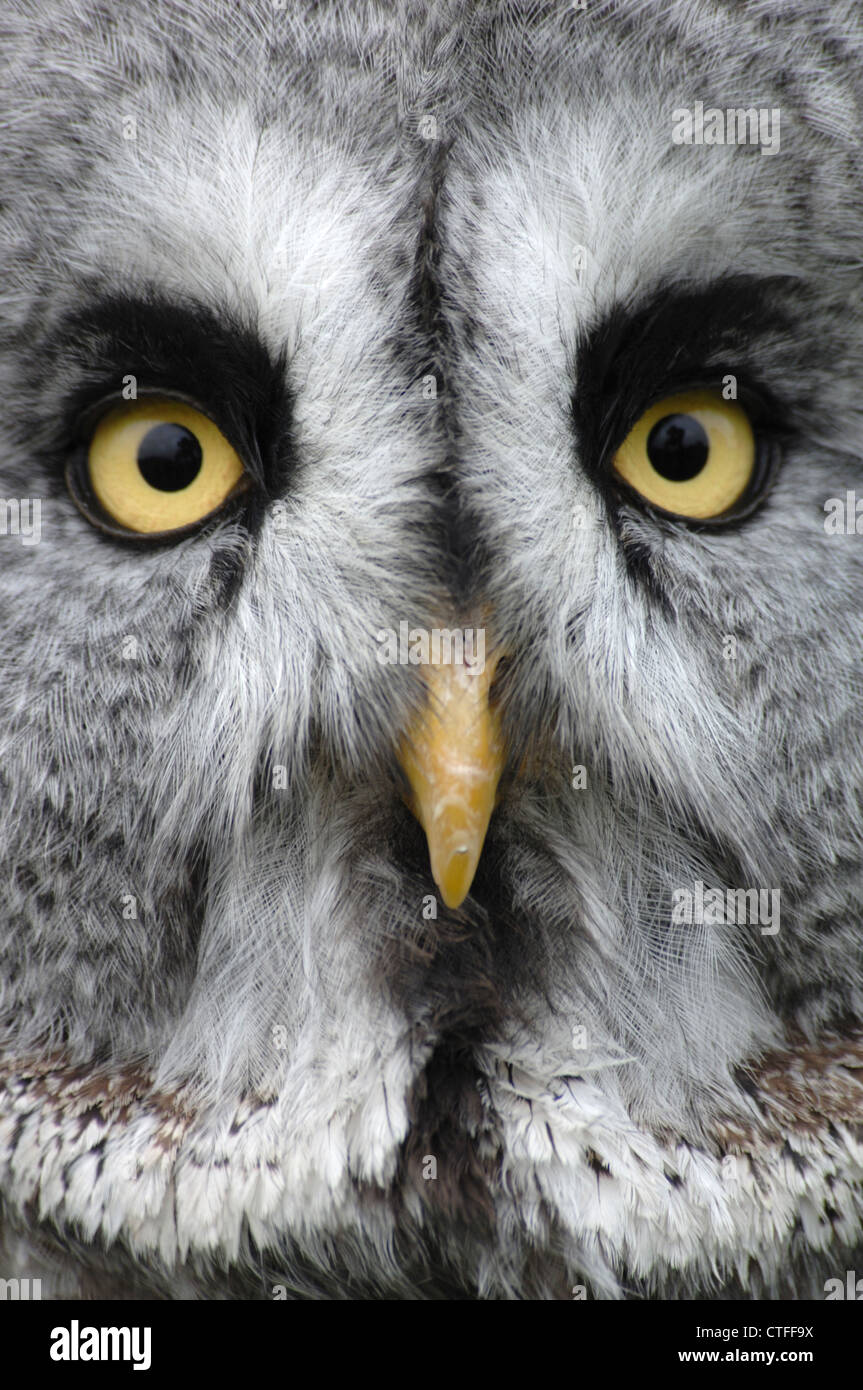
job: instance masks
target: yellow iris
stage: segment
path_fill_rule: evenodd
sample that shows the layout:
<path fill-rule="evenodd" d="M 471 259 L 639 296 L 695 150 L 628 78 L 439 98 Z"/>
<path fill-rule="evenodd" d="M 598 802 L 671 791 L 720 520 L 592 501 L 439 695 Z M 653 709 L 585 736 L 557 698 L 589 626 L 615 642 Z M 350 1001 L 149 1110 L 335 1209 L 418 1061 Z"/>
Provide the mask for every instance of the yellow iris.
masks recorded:
<path fill-rule="evenodd" d="M 187 404 L 165 398 L 149 397 L 115 407 L 98 422 L 87 455 L 91 490 L 106 514 L 120 527 L 143 534 L 177 530 L 193 525 L 218 510 L 246 473 L 239 456 L 211 420 Z"/>
<path fill-rule="evenodd" d="M 737 402 L 724 400 L 719 392 L 697 388 L 667 397 L 646 410 L 616 453 L 613 466 L 618 476 L 655 507 L 688 519 L 703 520 L 717 517 L 730 510 L 745 494 L 755 472 L 756 442 L 747 414 Z"/>

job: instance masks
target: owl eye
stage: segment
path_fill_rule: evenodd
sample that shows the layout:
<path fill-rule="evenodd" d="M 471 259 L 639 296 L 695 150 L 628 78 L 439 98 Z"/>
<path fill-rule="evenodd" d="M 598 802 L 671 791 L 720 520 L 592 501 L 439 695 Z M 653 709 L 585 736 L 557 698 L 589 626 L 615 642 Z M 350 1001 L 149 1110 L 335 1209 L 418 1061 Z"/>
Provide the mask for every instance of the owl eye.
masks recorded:
<path fill-rule="evenodd" d="M 667 397 L 650 407 L 641 417 L 614 456 L 615 475 L 657 509 L 683 518 L 705 520 L 721 517 L 736 507 L 749 491 L 756 473 L 757 449 L 755 435 L 745 410 L 735 401 L 724 400 L 719 393 L 709 390 L 691 390 Z"/>
<path fill-rule="evenodd" d="M 87 517 L 105 529 L 151 536 L 186 531 L 216 513 L 225 502 L 248 484 L 248 476 L 237 453 L 212 421 L 189 404 L 168 398 L 149 397 L 113 408 L 98 421 L 87 450 L 86 465 L 77 479 L 84 487 L 76 487 L 74 478 L 68 477 L 73 498 Z M 98 513 L 94 515 L 88 503 L 96 502 Z M 103 525 L 106 518 L 114 527 Z"/>

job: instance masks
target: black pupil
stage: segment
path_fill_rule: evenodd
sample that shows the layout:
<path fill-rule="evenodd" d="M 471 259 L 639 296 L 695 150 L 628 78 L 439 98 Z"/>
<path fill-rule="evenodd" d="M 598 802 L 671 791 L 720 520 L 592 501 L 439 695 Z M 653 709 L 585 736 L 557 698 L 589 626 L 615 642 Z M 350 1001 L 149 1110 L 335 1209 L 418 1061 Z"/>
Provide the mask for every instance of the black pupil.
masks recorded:
<path fill-rule="evenodd" d="M 163 423 L 154 427 L 145 435 L 138 448 L 137 461 L 141 473 L 148 484 L 161 491 L 174 492 L 187 487 L 199 473 L 202 462 L 202 449 L 195 435 L 183 426 L 173 423 Z"/>
<path fill-rule="evenodd" d="M 703 468 L 709 455 L 709 442 L 704 428 L 693 416 L 686 414 L 671 414 L 660 419 L 652 428 L 647 441 L 647 454 L 654 469 L 663 477 L 674 482 L 684 482 L 694 478 Z"/>

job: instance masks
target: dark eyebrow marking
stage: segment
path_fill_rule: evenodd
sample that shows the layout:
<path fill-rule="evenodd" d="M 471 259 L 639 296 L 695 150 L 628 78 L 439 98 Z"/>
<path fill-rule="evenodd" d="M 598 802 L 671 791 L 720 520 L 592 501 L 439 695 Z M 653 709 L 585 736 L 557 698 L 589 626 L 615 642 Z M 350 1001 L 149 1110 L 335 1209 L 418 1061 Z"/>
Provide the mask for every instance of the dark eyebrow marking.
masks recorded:
<path fill-rule="evenodd" d="M 749 404 L 768 421 L 778 423 L 786 416 L 784 405 L 757 376 L 757 345 L 767 334 L 788 333 L 793 323 L 788 302 L 795 291 L 800 295 L 800 282 L 791 276 L 767 277 L 723 276 L 702 288 L 667 282 L 655 288 L 647 299 L 636 306 L 618 305 L 603 321 L 586 331 L 578 347 L 574 363 L 575 386 L 571 401 L 572 421 L 586 466 L 598 471 L 644 411 L 656 399 L 701 382 L 714 381 L 718 385 L 726 372 L 749 378 L 756 394 Z"/>
<path fill-rule="evenodd" d="M 285 355 L 273 356 L 251 326 L 228 312 L 218 312 L 189 298 L 169 298 L 155 291 L 137 295 L 104 295 L 62 320 L 53 343 L 59 361 L 73 363 L 69 375 L 76 379 L 58 426 L 66 443 L 74 437 L 81 419 L 101 399 L 115 395 L 120 401 L 124 376 L 135 376 L 138 391 L 158 391 L 185 396 L 211 417 L 238 451 L 258 487 L 268 500 L 282 495 L 288 485 L 295 460 L 292 426 L 292 397 L 287 380 Z"/>

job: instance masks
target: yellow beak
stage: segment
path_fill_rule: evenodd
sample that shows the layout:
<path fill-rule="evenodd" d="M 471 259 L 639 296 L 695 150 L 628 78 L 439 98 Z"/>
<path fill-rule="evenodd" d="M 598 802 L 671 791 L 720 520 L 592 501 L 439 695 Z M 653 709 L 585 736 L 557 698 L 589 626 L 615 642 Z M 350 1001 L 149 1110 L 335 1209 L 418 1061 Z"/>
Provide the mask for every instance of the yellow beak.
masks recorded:
<path fill-rule="evenodd" d="M 406 732 L 399 749 L 399 759 L 413 791 L 410 807 L 425 831 L 429 847 L 432 876 L 447 907 L 456 909 L 466 898 L 475 875 L 495 801 L 495 797 L 505 758 L 498 713 L 490 706 L 488 696 L 496 662 L 493 658 L 480 670 L 458 663 L 423 666 L 429 690 L 429 703 Z"/>

